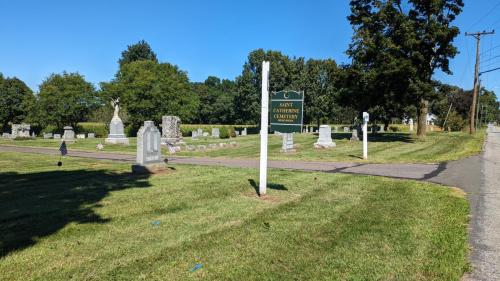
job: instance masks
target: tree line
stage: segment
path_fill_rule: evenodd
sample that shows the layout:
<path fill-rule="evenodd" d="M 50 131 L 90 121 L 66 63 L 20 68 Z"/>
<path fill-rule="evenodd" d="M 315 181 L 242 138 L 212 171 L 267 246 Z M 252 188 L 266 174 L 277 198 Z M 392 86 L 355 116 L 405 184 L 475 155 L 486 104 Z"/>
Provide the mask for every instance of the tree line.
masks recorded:
<path fill-rule="evenodd" d="M 49 125 L 59 130 L 66 125 L 77 126 L 78 122 L 91 121 L 108 123 L 111 117 L 110 99 L 120 97 L 122 106 L 122 116 L 130 133 L 134 134 L 144 120 L 152 120 L 159 123 L 162 115 L 177 115 L 186 123 L 217 124 L 260 124 L 261 64 L 263 60 L 270 61 L 270 92 L 287 89 L 305 91 L 304 122 L 312 124 L 328 123 L 351 124 L 364 111 L 369 111 L 372 122 L 383 123 L 386 127 L 395 118 L 413 118 L 418 121 L 417 134 L 425 136 L 426 116 L 429 111 L 438 116 L 440 125 L 449 118 L 448 125 L 458 130 L 463 128 L 470 113 L 470 92 L 451 85 L 447 85 L 433 79 L 433 74 L 439 70 L 450 75 L 449 60 L 459 52 L 452 42 L 460 32 L 452 23 L 463 8 L 462 0 L 414 0 L 403 2 L 399 0 L 351 0 L 350 4 L 351 12 L 348 19 L 354 31 L 351 43 L 346 51 L 352 63 L 339 65 L 332 59 L 306 59 L 302 57 L 291 57 L 276 50 L 258 49 L 250 52 L 239 76 L 232 80 L 210 76 L 203 82 L 190 82 L 186 71 L 167 62 L 159 62 L 156 54 L 147 42 L 143 41 L 128 46 L 122 53 L 115 76 L 111 81 L 101 82 L 97 88 L 78 73 L 52 74 L 42 82 L 36 94 L 17 78 L 0 77 L 0 129 L 5 132 L 11 123 L 28 122 L 41 130 Z M 495 121 L 500 119 L 499 107 L 495 94 L 484 89 L 481 93 L 480 101 L 483 106 L 483 121 Z"/>

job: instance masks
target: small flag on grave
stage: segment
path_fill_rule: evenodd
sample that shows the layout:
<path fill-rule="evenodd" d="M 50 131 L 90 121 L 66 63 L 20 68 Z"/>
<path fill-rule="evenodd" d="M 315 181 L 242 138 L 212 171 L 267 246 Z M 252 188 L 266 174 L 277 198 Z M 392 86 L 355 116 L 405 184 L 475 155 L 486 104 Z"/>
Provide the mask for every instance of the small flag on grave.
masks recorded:
<path fill-rule="evenodd" d="M 60 151 L 62 156 L 65 156 L 67 153 L 67 147 L 65 141 L 62 141 L 61 145 L 60 146 L 59 151 Z"/>

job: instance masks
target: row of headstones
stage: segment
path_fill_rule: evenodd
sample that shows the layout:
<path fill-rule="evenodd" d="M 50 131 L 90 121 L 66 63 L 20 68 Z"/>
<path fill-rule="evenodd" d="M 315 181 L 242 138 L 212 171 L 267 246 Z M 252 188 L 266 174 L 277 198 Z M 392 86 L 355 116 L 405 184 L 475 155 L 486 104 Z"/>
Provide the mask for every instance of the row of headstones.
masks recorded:
<path fill-rule="evenodd" d="M 371 128 L 372 133 L 377 132 L 384 132 L 384 127 L 382 126 L 372 126 Z M 320 131 L 318 130 L 314 130 L 313 127 L 309 127 L 307 130 L 307 128 L 303 130 L 303 133 L 317 133 Z M 349 127 L 343 127 L 343 132 L 346 133 L 351 132 L 351 128 Z M 333 128 L 333 133 L 338 133 L 338 128 L 339 127 L 335 126 Z M 275 132 L 275 134 L 279 134 L 279 132 Z M 325 126 L 321 124 L 320 128 L 321 130 L 321 126 Z"/>
<path fill-rule="evenodd" d="M 334 143 L 331 136 L 332 132 L 330 125 L 321 125 L 319 129 L 319 136 L 317 141 L 313 144 L 314 148 L 331 148 L 336 147 L 336 143 Z M 281 152 L 294 152 L 293 138 L 293 134 L 289 133 L 281 134 L 283 137 L 282 147 Z M 359 141 L 358 130 L 352 130 L 352 135 L 349 141 Z M 344 127 L 344 132 L 349 132 L 350 128 L 348 127 Z M 336 126 L 335 129 L 336 132 Z"/>
<path fill-rule="evenodd" d="M 195 131 L 192 131 L 191 134 L 193 140 L 195 140 L 201 137 L 207 137 L 211 136 L 212 138 L 220 138 L 220 129 L 218 128 L 212 128 L 212 130 L 211 135 L 207 132 L 204 132 L 203 129 L 199 128 Z M 247 134 L 247 128 L 244 128 L 244 129 L 240 131 L 236 130 L 235 132 L 237 136 L 241 135 L 242 136 L 246 136 Z"/>
<path fill-rule="evenodd" d="M 64 135 L 58 134 L 48 133 L 44 133 L 43 136 L 44 139 L 61 139 L 62 137 L 66 140 L 70 140 L 75 138 L 73 137 L 76 135 L 69 133 L 65 133 Z M 95 133 L 89 133 L 87 134 L 77 134 L 76 137 L 78 139 L 83 139 L 87 138 L 91 139 L 95 138 Z"/>

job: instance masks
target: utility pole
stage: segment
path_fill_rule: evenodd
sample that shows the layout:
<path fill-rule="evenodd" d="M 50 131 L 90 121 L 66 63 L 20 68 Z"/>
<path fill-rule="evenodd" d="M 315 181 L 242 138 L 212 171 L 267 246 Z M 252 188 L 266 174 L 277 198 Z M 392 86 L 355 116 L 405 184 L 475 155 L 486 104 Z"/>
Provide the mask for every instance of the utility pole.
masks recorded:
<path fill-rule="evenodd" d="M 470 120 L 469 124 L 470 130 L 470 134 L 474 133 L 476 130 L 476 121 L 475 123 L 476 115 L 476 106 L 478 89 L 477 88 L 478 84 L 479 72 L 480 54 L 479 56 L 480 44 L 481 36 L 489 35 L 490 34 L 494 34 L 494 30 L 488 32 L 485 31 L 472 33 L 465 33 L 466 36 L 473 36 L 476 40 L 476 60 L 475 67 L 474 80 L 473 97 L 471 106 L 470 111 Z"/>

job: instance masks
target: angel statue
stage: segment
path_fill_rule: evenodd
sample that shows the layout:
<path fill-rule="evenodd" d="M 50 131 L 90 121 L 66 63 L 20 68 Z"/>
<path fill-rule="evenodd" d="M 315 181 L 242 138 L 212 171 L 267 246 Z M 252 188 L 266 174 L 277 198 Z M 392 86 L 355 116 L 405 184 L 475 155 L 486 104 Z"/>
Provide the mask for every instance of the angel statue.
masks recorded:
<path fill-rule="evenodd" d="M 114 108 L 114 112 L 113 119 L 115 118 L 119 118 L 118 114 L 119 110 L 119 105 L 120 103 L 119 98 L 115 98 L 117 99 L 111 99 L 111 104 Z"/>

